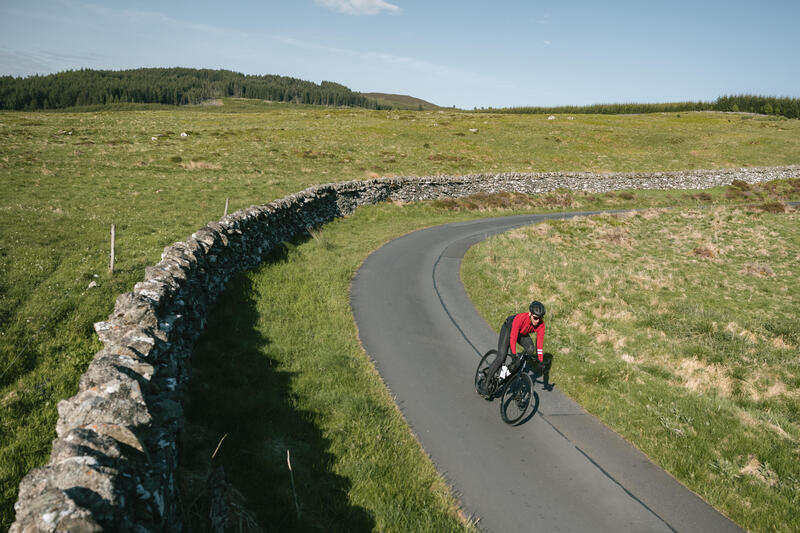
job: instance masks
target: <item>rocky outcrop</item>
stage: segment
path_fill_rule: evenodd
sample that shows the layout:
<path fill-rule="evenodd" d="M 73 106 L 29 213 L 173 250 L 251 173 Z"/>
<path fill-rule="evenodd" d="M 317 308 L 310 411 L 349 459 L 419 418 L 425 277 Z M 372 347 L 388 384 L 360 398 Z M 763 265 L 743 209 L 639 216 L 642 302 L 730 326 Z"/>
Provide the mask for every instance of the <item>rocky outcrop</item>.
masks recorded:
<path fill-rule="evenodd" d="M 449 197 L 462 197 L 481 192 L 512 191 L 535 194 L 562 188 L 598 192 L 620 189 L 671 189 L 704 188 L 731 183 L 735 178 L 749 183 L 800 176 L 800 167 L 790 167 L 645 174 L 618 174 L 556 173 L 384 178 L 316 186 L 265 205 L 240 210 L 202 228 L 185 240 L 166 248 L 159 263 L 145 269 L 144 280 L 119 297 L 109 319 L 94 326 L 104 347 L 98 352 L 80 381 L 78 394 L 58 404 L 59 418 L 49 464 L 31 471 L 21 482 L 12 532 L 67 531 L 181 531 L 182 525 L 178 494 L 178 437 L 183 421 L 182 398 L 188 375 L 185 363 L 205 323 L 208 310 L 233 274 L 257 265 L 282 242 L 352 212 L 360 206 L 390 200 L 406 202 Z"/>

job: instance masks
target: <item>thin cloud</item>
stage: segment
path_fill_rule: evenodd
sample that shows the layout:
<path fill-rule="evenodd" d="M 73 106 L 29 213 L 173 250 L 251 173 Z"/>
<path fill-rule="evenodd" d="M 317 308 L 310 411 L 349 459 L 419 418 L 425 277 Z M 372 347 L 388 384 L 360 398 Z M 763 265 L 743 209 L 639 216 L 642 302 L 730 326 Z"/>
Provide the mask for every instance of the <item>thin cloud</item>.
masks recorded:
<path fill-rule="evenodd" d="M 50 50 L 12 50 L 0 48 L 0 74 L 24 77 L 34 75 L 43 75 L 63 70 L 79 68 L 91 63 L 109 59 L 96 54 L 78 55 L 72 55 Z"/>
<path fill-rule="evenodd" d="M 542 24 L 544 25 L 552 23 L 552 19 L 551 15 L 547 14 L 546 14 L 534 21 L 538 24 Z"/>
<path fill-rule="evenodd" d="M 506 90 L 518 89 L 516 84 L 503 79 L 499 79 L 475 72 L 451 67 L 413 58 L 377 52 L 367 52 L 318 44 L 289 37 L 272 36 L 275 41 L 285 45 L 346 58 L 351 58 L 357 62 L 370 64 L 377 68 L 385 68 L 395 71 L 401 69 L 411 72 L 428 79 L 432 77 L 455 80 L 459 80 L 459 82 L 484 86 L 490 86 L 495 89 Z"/>
<path fill-rule="evenodd" d="M 96 51 L 79 50 L 70 55 L 59 52 L 53 45 L 44 42 L 38 47 L 13 46 L 0 41 L 0 73 L 24 76 L 57 72 L 69 69 L 86 68 L 132 68 L 161 65 L 169 66 L 197 64 L 209 68 L 218 63 L 226 68 L 230 68 L 229 63 L 220 63 L 217 56 L 208 53 L 200 60 L 193 59 L 195 49 L 207 48 L 206 43 L 246 43 L 253 48 L 265 36 L 207 24 L 187 22 L 158 12 L 124 8 L 111 8 L 79 0 L 55 0 L 68 9 L 58 15 L 59 22 L 83 32 L 95 35 L 115 35 L 115 44 L 137 42 L 142 45 L 119 54 L 112 52 L 113 46 L 106 49 L 98 46 Z M 43 10 L 14 13 L 19 17 L 56 18 L 55 14 Z M 0 8 L 0 17 L 10 12 L 7 8 Z M 161 46 L 164 51 L 154 52 L 155 46 Z M 219 45 L 213 50 L 225 49 Z M 203 44 L 190 44 L 198 41 Z"/>
<path fill-rule="evenodd" d="M 284 44 L 299 48 L 324 52 L 335 55 L 350 57 L 368 61 L 373 60 L 392 67 L 404 66 L 414 70 L 429 73 L 434 72 L 442 74 L 478 77 L 477 73 L 452 68 L 412 58 L 376 52 L 366 52 L 349 49 L 317 44 L 288 37 L 275 36 L 274 39 Z"/>
<path fill-rule="evenodd" d="M 245 34 L 239 31 L 201 23 L 192 23 L 177 19 L 159 12 L 126 8 L 116 9 L 83 2 L 74 2 L 74 4 L 68 0 L 64 0 L 66 4 L 71 4 L 98 14 L 106 20 L 125 20 L 129 27 L 140 28 L 164 27 L 214 34 L 220 37 L 239 37 Z"/>
<path fill-rule="evenodd" d="M 397 13 L 401 11 L 400 7 L 386 2 L 382 0 L 315 0 L 315 3 L 323 7 L 351 15 L 376 15 L 384 11 L 392 13 Z"/>

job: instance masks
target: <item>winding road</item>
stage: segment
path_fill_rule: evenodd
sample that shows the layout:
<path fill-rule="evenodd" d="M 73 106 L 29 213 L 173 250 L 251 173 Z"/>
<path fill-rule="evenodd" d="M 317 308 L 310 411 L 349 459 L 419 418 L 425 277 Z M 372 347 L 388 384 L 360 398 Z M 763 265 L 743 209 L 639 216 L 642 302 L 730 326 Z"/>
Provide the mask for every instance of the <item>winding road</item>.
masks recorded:
<path fill-rule="evenodd" d="M 496 334 L 475 310 L 460 281 L 460 262 L 467 248 L 491 235 L 547 219 L 596 214 L 586 212 L 555 215 L 532 215 L 496 218 L 444 225 L 417 231 L 392 241 L 370 255 L 355 276 L 351 289 L 351 303 L 363 346 L 370 355 L 419 441 L 459 497 L 463 510 L 477 521 L 479 529 L 489 532 L 557 531 L 716 532 L 741 530 L 558 390 L 557 357 L 553 377 L 557 388 L 546 392 L 538 381 L 535 387 L 537 411 L 522 424 L 511 428 L 500 419 L 498 400 L 487 402 L 474 393 L 473 376 L 480 355 L 496 345 Z"/>

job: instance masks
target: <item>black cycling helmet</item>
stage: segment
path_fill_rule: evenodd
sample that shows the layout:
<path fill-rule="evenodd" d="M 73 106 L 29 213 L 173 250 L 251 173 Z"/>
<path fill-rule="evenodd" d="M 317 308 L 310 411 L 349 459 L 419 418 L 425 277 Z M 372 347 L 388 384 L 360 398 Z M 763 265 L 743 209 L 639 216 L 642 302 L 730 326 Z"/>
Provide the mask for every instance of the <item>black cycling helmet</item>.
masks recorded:
<path fill-rule="evenodd" d="M 532 314 L 543 318 L 546 312 L 545 306 L 541 302 L 537 301 L 533 301 L 529 306 L 529 310 Z"/>

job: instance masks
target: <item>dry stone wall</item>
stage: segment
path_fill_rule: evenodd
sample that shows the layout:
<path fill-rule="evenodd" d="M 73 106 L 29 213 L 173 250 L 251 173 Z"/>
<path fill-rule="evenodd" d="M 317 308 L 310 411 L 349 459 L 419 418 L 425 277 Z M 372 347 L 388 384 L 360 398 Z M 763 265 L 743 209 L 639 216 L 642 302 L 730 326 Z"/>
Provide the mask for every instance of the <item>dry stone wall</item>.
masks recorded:
<path fill-rule="evenodd" d="M 704 188 L 731 183 L 735 178 L 752 183 L 779 178 L 800 177 L 800 166 L 789 167 L 646 174 L 618 174 L 556 173 L 384 178 L 316 186 L 265 205 L 240 210 L 202 228 L 185 240 L 166 248 L 159 263 L 146 269 L 144 280 L 119 297 L 109 319 L 94 326 L 103 345 L 80 380 L 79 394 L 58 403 L 59 418 L 49 464 L 31 471 L 21 482 L 12 532 L 90 531 L 148 532 L 182 530 L 178 490 L 178 436 L 183 424 L 182 396 L 188 376 L 185 362 L 205 324 L 207 312 L 232 275 L 257 265 L 281 243 L 365 205 L 390 200 L 406 202 L 505 191 L 541 193 L 561 188 L 598 192 L 622 189 Z"/>

